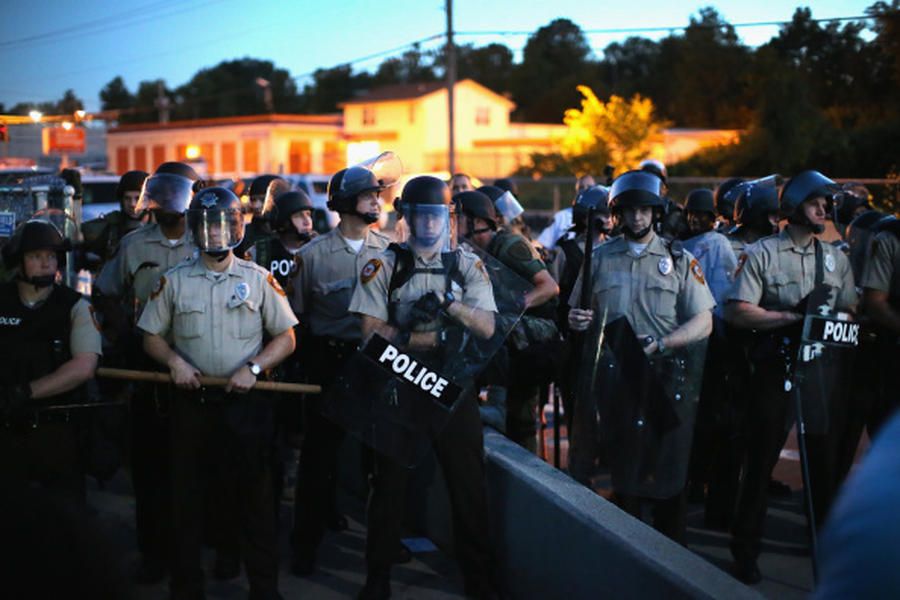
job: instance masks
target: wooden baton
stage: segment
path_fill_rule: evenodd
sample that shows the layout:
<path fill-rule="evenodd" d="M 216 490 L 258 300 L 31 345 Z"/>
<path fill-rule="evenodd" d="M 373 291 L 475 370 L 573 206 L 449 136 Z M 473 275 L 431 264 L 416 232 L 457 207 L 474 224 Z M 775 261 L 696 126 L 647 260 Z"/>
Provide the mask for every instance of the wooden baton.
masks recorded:
<path fill-rule="evenodd" d="M 101 367 L 95 373 L 99 377 L 135 381 L 144 381 L 162 383 L 173 383 L 169 373 Z M 281 382 L 263 381 L 258 381 L 252 389 L 276 392 L 317 394 L 321 393 L 321 386 L 317 385 Z M 197 377 L 203 386 L 225 387 L 229 383 L 229 378 L 204 376 Z"/>

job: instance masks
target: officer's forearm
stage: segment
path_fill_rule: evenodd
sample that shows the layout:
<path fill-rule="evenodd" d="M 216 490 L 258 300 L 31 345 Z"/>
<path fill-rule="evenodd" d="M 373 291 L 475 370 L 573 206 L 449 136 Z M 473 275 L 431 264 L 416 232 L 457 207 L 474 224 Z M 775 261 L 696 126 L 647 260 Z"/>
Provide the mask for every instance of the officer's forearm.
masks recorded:
<path fill-rule="evenodd" d="M 93 377 L 98 363 L 98 355 L 93 353 L 78 353 L 51 373 L 30 382 L 33 399 L 44 398 L 67 392 L 81 385 Z"/>
<path fill-rule="evenodd" d="M 284 332 L 272 338 L 259 355 L 250 360 L 257 364 L 264 370 L 271 369 L 278 365 L 294 351 L 296 343 L 294 329 L 290 328 Z"/>
<path fill-rule="evenodd" d="M 533 277 L 532 282 L 536 286 L 525 295 L 526 308 L 540 306 L 555 297 L 559 295 L 559 287 L 548 271 L 544 270 L 539 272 Z"/>
<path fill-rule="evenodd" d="M 159 363 L 172 369 L 172 362 L 181 358 L 162 337 L 154 334 L 145 333 L 143 341 L 143 347 L 148 356 L 149 356 Z"/>
<path fill-rule="evenodd" d="M 712 331 L 712 315 L 711 311 L 704 311 L 699 313 L 683 324 L 671 333 L 663 337 L 663 342 L 666 347 L 671 348 L 679 348 L 709 337 Z"/>
<path fill-rule="evenodd" d="M 733 301 L 726 304 L 724 314 L 725 320 L 740 328 L 746 329 L 769 330 L 787 326 L 803 318 L 798 313 L 766 310 L 759 306 L 748 302 L 738 301 Z"/>
<path fill-rule="evenodd" d="M 459 322 L 474 333 L 478 337 L 485 339 L 492 337 L 495 329 L 494 313 L 466 305 L 461 302 L 453 302 L 447 309 L 447 313 L 454 319 Z"/>
<path fill-rule="evenodd" d="M 900 334 L 900 314 L 889 304 L 889 296 L 887 292 L 866 288 L 863 293 L 863 302 L 866 314 L 877 324 L 897 334 Z"/>

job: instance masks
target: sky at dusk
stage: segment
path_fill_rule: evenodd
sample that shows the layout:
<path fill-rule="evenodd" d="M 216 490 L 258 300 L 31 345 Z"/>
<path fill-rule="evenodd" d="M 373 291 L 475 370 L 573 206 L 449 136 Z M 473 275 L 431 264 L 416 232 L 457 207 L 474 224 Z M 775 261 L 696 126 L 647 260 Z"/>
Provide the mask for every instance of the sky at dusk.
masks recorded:
<path fill-rule="evenodd" d="M 270 60 L 296 77 L 300 90 L 313 70 L 353 62 L 354 70 L 374 70 L 390 53 L 356 63 L 360 58 L 397 48 L 446 30 L 443 0 L 324 1 L 211 0 L 161 1 L 146 0 L 98 1 L 12 1 L 5 4 L 0 29 L 0 101 L 8 108 L 19 102 L 59 100 L 66 89 L 73 88 L 89 111 L 99 110 L 98 90 L 119 74 L 133 93 L 140 81 L 164 78 L 171 89 L 188 81 L 195 72 L 225 60 L 247 57 Z M 701 7 L 713 5 L 730 24 L 789 20 L 798 3 L 776 0 L 760 4 L 746 1 L 694 2 L 653 1 L 608 3 L 587 0 L 511 1 L 457 0 L 454 4 L 454 29 L 460 32 L 507 31 L 531 32 L 557 18 L 569 18 L 585 30 L 666 27 L 684 27 Z M 813 5 L 813 18 L 861 16 L 874 1 L 818 0 Z M 456 41 L 481 46 L 495 41 L 509 46 L 519 59 L 528 35 L 460 35 Z M 589 33 L 588 40 L 598 58 L 607 44 L 637 35 L 658 39 L 669 32 Z M 749 46 L 763 43 L 777 33 L 777 26 L 738 28 L 738 34 Z M 424 50 L 442 43 L 439 39 L 421 44 Z"/>

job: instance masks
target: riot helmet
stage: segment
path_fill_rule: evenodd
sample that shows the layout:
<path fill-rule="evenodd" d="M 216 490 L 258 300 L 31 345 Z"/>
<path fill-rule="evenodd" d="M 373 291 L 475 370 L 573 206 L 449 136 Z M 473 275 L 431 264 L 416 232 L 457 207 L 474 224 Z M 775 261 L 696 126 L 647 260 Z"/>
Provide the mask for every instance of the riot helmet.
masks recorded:
<path fill-rule="evenodd" d="M 716 210 L 713 191 L 706 189 L 696 189 L 689 192 L 683 209 L 687 212 L 702 212 L 709 213 L 715 216 Z"/>
<path fill-rule="evenodd" d="M 789 223 L 808 227 L 815 233 L 821 233 L 824 227 L 811 224 L 800 207 L 805 201 L 819 197 L 824 197 L 826 201 L 826 214 L 830 214 L 833 208 L 835 198 L 842 192 L 839 185 L 818 171 L 808 170 L 800 173 L 788 180 L 781 190 L 779 201 L 779 205 L 781 216 L 788 219 Z"/>
<path fill-rule="evenodd" d="M 407 221 L 410 234 L 409 241 L 410 245 L 425 249 L 437 247 L 442 251 L 448 251 L 455 247 L 456 240 L 455 223 L 455 207 L 451 200 L 450 192 L 445 182 L 433 176 L 418 176 L 411 179 L 405 184 L 400 197 L 394 204 L 395 210 Z"/>
<path fill-rule="evenodd" d="M 511 222 L 523 213 L 524 209 L 515 197 L 511 192 L 495 185 L 485 185 L 478 188 L 477 190 L 490 198 L 493 203 L 498 214 L 502 217 L 505 222 Z"/>
<path fill-rule="evenodd" d="M 452 198 L 453 204 L 457 206 L 460 213 L 466 220 L 466 237 L 470 238 L 474 235 L 498 230 L 498 218 L 494 204 L 487 195 L 475 190 L 457 193 Z M 487 222 L 487 227 L 477 228 L 474 222 L 474 218 L 480 218 Z"/>
<path fill-rule="evenodd" d="M 730 222 L 734 217 L 735 208 L 734 203 L 737 197 L 728 195 L 729 191 L 745 181 L 741 178 L 734 177 L 725 180 L 717 186 L 714 195 L 715 204 L 718 215 Z"/>
<path fill-rule="evenodd" d="M 153 174 L 144 181 L 137 207 L 137 212 L 150 211 L 156 212 L 157 220 L 175 220 L 178 216 L 183 215 L 191 200 L 194 184 L 199 181 L 199 176 L 191 167 L 183 163 L 175 162 L 167 162 L 160 165 Z"/>
<path fill-rule="evenodd" d="M 301 241 L 306 241 L 310 235 L 309 231 L 304 232 L 298 231 L 292 222 L 292 216 L 299 212 L 306 212 L 311 215 L 314 208 L 308 195 L 303 190 L 298 190 L 283 192 L 275 198 L 270 211 L 264 214 L 270 222 L 274 230 L 280 233 L 295 231 Z"/>
<path fill-rule="evenodd" d="M 854 182 L 846 183 L 842 186 L 842 193 L 837 200 L 837 204 L 835 212 L 835 222 L 843 225 L 847 225 L 853 221 L 857 215 L 864 211 L 872 209 L 871 202 L 872 197 L 870 192 L 863 184 Z"/>
<path fill-rule="evenodd" d="M 592 208 L 595 216 L 595 231 L 607 234 L 611 231 L 609 218 L 604 220 L 603 216 L 610 216 L 609 203 L 609 189 L 601 185 L 595 185 L 580 192 L 577 196 L 572 206 L 573 229 L 577 232 L 586 231 L 588 214 Z"/>
<path fill-rule="evenodd" d="M 384 152 L 379 155 L 361 163 L 341 170 L 334 174 L 329 182 L 327 192 L 328 196 L 327 205 L 329 209 L 340 213 L 356 215 L 369 225 L 378 221 L 379 212 L 359 212 L 357 208 L 359 196 L 364 193 L 372 191 L 379 193 L 397 183 L 402 173 L 402 164 L 399 158 L 392 152 Z"/>
<path fill-rule="evenodd" d="M 609 195 L 609 207 L 613 214 L 622 220 L 622 209 L 627 208 L 650 207 L 653 212 L 653 221 L 649 227 L 634 232 L 626 223 L 622 222 L 622 230 L 625 235 L 633 239 L 640 239 L 647 235 L 654 224 L 661 219 L 665 206 L 665 202 L 662 197 L 662 189 L 663 181 L 659 176 L 644 170 L 632 170 L 619 175 L 613 182 Z"/>
<path fill-rule="evenodd" d="M 518 189 L 515 181 L 509 178 L 501 178 L 495 180 L 493 184 L 496 187 L 500 188 L 500 189 L 510 193 L 517 198 L 518 194 Z"/>
<path fill-rule="evenodd" d="M 639 163 L 639 170 L 652 173 L 661 179 L 663 183 L 667 183 L 667 169 L 664 163 L 655 159 L 645 159 Z"/>
<path fill-rule="evenodd" d="M 53 284 L 56 277 L 56 273 L 46 275 L 28 276 L 25 270 L 24 259 L 26 253 L 41 250 L 49 250 L 56 253 L 57 263 L 57 270 L 65 267 L 65 253 L 72 248 L 68 241 L 64 239 L 58 228 L 48 221 L 39 219 L 30 219 L 19 227 L 2 250 L 3 262 L 8 270 L 17 270 L 17 278 L 36 287 L 46 287 Z"/>
<path fill-rule="evenodd" d="M 700 235 L 712 230 L 715 226 L 716 214 L 714 195 L 710 189 L 695 189 L 688 193 L 682 214 L 683 220 L 688 230 L 676 232 L 681 236 L 693 236 Z"/>
<path fill-rule="evenodd" d="M 745 227 L 761 235 L 770 235 L 776 232 L 777 227 L 770 219 L 771 214 L 777 216 L 779 212 L 778 195 L 778 188 L 782 179 L 777 175 L 772 175 L 764 178 L 742 182 L 732 187 L 726 194 L 727 201 L 734 206 L 733 219 L 739 227 Z"/>
<path fill-rule="evenodd" d="M 209 187 L 198 192 L 191 201 L 187 214 L 187 224 L 198 247 L 205 253 L 223 259 L 229 251 L 239 245 L 244 235 L 244 223 L 240 201 L 234 193 L 223 187 Z"/>

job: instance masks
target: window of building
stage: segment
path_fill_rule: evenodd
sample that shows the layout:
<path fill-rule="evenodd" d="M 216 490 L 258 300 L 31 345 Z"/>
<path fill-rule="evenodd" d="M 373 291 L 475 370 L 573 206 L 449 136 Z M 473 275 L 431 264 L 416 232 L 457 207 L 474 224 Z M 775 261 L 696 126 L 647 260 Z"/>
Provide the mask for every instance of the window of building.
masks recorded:
<path fill-rule="evenodd" d="M 116 168 L 119 175 L 123 174 L 129 170 L 129 147 L 118 147 L 116 150 Z"/>
<path fill-rule="evenodd" d="M 134 169 L 137 170 L 147 171 L 147 150 L 145 146 L 136 146 L 134 149 Z"/>
<path fill-rule="evenodd" d="M 374 125 L 376 121 L 375 116 L 375 111 L 374 107 L 363 107 L 363 116 L 362 120 L 364 126 L 369 126 Z"/>
<path fill-rule="evenodd" d="M 164 145 L 154 145 L 152 148 L 152 158 L 151 171 L 155 171 L 156 168 L 163 163 L 166 162 L 166 149 Z"/>
<path fill-rule="evenodd" d="M 298 140 L 291 140 L 289 150 L 289 173 L 309 173 L 311 169 L 311 160 L 310 145 L 308 141 Z"/>
<path fill-rule="evenodd" d="M 216 167 L 214 159 L 214 143 L 202 143 L 200 146 L 200 156 L 206 161 L 207 172 L 211 175 L 217 172 L 215 167 Z"/>
<path fill-rule="evenodd" d="M 326 173 L 333 173 L 343 168 L 346 164 L 346 156 L 340 143 L 333 141 L 325 141 L 323 153 L 323 171 Z"/>
<path fill-rule="evenodd" d="M 176 144 L 176 161 L 183 161 L 188 160 L 187 152 L 188 144 Z"/>
<path fill-rule="evenodd" d="M 255 173 L 259 172 L 259 144 L 258 140 L 243 140 L 243 153 L 242 170 L 247 173 Z"/>
<path fill-rule="evenodd" d="M 476 114 L 475 121 L 476 125 L 490 125 L 490 109 L 487 107 L 478 107 L 476 110 Z"/>
<path fill-rule="evenodd" d="M 221 168 L 223 173 L 232 173 L 237 170 L 236 155 L 236 145 L 232 142 L 223 142 L 220 149 L 221 155 Z"/>

